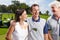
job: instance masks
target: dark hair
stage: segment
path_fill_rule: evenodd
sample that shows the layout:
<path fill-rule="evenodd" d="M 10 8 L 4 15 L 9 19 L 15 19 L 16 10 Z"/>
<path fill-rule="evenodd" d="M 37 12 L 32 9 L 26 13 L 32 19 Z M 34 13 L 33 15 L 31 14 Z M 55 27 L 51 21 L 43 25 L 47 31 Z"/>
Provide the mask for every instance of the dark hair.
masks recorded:
<path fill-rule="evenodd" d="M 15 13 L 15 18 L 16 22 L 19 22 L 20 20 L 19 16 L 21 16 L 25 10 L 26 9 L 17 9 L 17 11 Z"/>
<path fill-rule="evenodd" d="M 38 4 L 34 4 L 31 6 L 31 10 L 32 12 L 32 8 L 36 6 L 40 7 L 39 6 Z"/>

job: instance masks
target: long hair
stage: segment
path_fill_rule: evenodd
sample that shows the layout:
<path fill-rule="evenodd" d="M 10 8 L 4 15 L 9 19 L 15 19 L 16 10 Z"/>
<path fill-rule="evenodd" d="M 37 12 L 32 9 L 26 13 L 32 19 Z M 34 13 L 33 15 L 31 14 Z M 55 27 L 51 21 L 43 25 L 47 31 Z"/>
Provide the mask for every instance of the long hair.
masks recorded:
<path fill-rule="evenodd" d="M 21 16 L 25 10 L 26 9 L 17 9 L 15 13 L 15 21 L 17 22 L 21 21 L 20 20 L 19 16 Z"/>

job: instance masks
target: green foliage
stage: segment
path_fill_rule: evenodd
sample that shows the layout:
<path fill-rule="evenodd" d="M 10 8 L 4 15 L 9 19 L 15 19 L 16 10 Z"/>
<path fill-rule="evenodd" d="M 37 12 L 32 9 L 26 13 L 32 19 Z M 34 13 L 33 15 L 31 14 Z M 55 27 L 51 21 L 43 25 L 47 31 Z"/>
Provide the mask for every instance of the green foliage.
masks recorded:
<path fill-rule="evenodd" d="M 7 12 L 7 6 L 5 5 L 0 5 L 0 12 Z"/>
<path fill-rule="evenodd" d="M 2 35 L 6 34 L 7 30 L 7 28 L 0 28 L 0 35 Z"/>
<path fill-rule="evenodd" d="M 7 31 L 7 28 L 0 28 L 0 40 L 5 40 L 6 35 Z"/>
<path fill-rule="evenodd" d="M 0 28 L 0 40 L 5 40 L 5 37 L 8 30 L 7 28 Z M 3 16 L 2 17 L 2 21 L 4 21 L 4 18 L 11 18 L 13 15 L 13 19 L 15 17 L 13 13 L 8 13 L 10 14 L 7 13 L 2 14 Z M 41 18 L 47 19 L 49 16 L 47 15 L 40 15 Z M 29 14 L 28 13 L 28 17 L 31 17 L 33 15 Z M 37 31 L 36 30 L 35 27 L 33 30 Z"/>
<path fill-rule="evenodd" d="M 11 13 L 3 13 L 2 16 L 2 22 L 6 20 L 8 23 L 8 19 L 7 21 L 8 17 L 10 19 L 14 19 L 15 18 L 15 14 Z"/>
<path fill-rule="evenodd" d="M 24 3 L 19 3 L 21 2 L 15 0 L 11 2 L 13 3 L 12 4 L 7 6 L 5 5 L 0 5 L 0 12 L 5 13 L 3 12 L 11 13 L 15 13 L 15 11 L 19 8 L 23 8 L 27 10 L 28 11 L 30 7 Z"/>

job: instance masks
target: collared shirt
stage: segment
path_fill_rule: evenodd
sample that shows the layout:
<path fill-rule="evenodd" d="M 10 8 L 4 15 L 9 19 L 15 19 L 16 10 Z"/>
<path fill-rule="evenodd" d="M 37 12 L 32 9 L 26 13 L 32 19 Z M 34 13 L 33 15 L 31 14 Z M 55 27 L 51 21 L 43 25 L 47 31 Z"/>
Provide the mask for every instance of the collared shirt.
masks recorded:
<path fill-rule="evenodd" d="M 48 32 L 48 28 L 45 26 L 46 20 L 39 17 L 39 19 L 38 20 L 34 20 L 31 16 L 31 18 L 28 18 L 27 21 L 29 25 L 29 40 L 44 40 L 44 34 L 47 34 Z"/>
<path fill-rule="evenodd" d="M 47 22 L 48 30 L 51 30 L 51 32 L 53 40 L 58 40 L 59 38 L 59 27 L 60 25 L 59 20 L 56 20 L 55 16 L 52 16 L 48 18 Z"/>
<path fill-rule="evenodd" d="M 32 21 L 36 22 L 40 22 L 40 18 L 39 16 L 38 20 L 34 20 L 32 16 Z"/>

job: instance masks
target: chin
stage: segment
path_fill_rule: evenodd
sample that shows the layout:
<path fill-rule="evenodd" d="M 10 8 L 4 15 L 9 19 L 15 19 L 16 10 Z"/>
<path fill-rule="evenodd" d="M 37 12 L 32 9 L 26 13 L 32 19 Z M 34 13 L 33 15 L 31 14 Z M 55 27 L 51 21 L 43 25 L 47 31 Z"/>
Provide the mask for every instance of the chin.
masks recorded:
<path fill-rule="evenodd" d="M 60 14 L 58 17 L 60 18 Z"/>
<path fill-rule="evenodd" d="M 39 15 L 34 15 L 37 17 Z"/>

